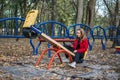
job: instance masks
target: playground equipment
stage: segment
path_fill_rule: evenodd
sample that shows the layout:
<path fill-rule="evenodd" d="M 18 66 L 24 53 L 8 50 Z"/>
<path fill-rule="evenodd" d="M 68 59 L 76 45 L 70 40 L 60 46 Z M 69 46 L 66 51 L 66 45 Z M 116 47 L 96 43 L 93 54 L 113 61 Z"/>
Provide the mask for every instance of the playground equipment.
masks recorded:
<path fill-rule="evenodd" d="M 28 38 L 32 38 L 37 37 L 37 34 L 30 29 L 29 27 L 34 25 L 35 23 L 36 18 L 38 13 L 38 10 L 32 10 L 30 11 L 29 11 L 27 16 L 26 17 L 23 27 L 23 35 Z"/>
<path fill-rule="evenodd" d="M 54 46 L 55 46 L 55 47 L 47 49 L 48 50 L 43 51 L 41 55 L 40 56 L 40 57 L 37 62 L 36 65 L 36 67 L 39 63 L 41 58 L 42 58 L 43 54 L 45 54 L 46 51 L 50 50 L 54 50 L 55 52 L 51 58 L 49 63 L 48 66 L 48 70 L 50 68 L 53 61 L 56 56 L 58 55 L 59 58 L 62 63 L 62 61 L 60 55 L 60 53 L 64 53 L 63 52 L 67 54 L 69 57 L 71 62 L 72 60 L 72 56 L 75 56 L 75 54 L 70 51 L 63 46 L 59 43 L 57 42 L 53 39 L 48 36 L 42 32 L 33 25 L 37 16 L 38 12 L 37 10 L 33 10 L 29 12 L 26 18 L 23 28 L 23 33 L 25 37 L 30 38 L 35 35 L 30 34 L 32 33 L 37 34 L 38 37 L 42 37 L 42 39 L 46 40 L 48 42 Z M 34 19 L 33 17 L 32 22 L 31 19 L 33 16 L 34 14 Z M 26 23 L 29 22 L 30 20 L 31 22 L 31 24 Z M 32 13 L 32 17 L 31 16 L 30 14 Z"/>
<path fill-rule="evenodd" d="M 37 10 L 33 10 L 29 12 L 26 18 L 25 22 L 23 26 L 23 35 L 25 36 L 21 36 L 22 34 L 20 33 L 19 35 L 19 28 L 21 31 L 21 27 L 17 27 L 23 24 L 24 20 L 25 19 L 19 18 L 10 18 L 0 19 L 0 38 L 30 38 L 30 43 L 33 49 L 33 53 L 37 53 L 38 55 L 38 49 L 40 46 L 41 42 L 42 42 L 46 41 L 50 43 L 48 43 L 48 47 L 49 49 L 44 50 L 40 56 L 36 64 L 36 66 L 38 65 L 44 53 L 45 55 L 46 51 L 48 51 L 52 50 L 56 52 L 55 53 L 52 57 L 50 55 L 48 56 L 52 58 L 51 59 L 48 65 L 48 68 L 50 68 L 50 66 L 52 63 L 55 57 L 56 56 L 58 55 L 61 63 L 62 61 L 60 55 L 60 53 L 64 52 L 65 53 L 70 56 L 70 61 L 72 61 L 71 56 L 72 54 L 73 56 L 75 55 L 60 44 L 57 42 L 64 42 L 62 43 L 69 42 L 73 42 L 76 35 L 75 34 L 76 27 L 79 27 L 84 29 L 89 41 L 89 47 L 91 51 L 96 39 L 100 39 L 102 44 L 102 49 L 104 49 L 105 51 L 107 42 L 110 39 L 116 39 L 118 46 L 116 46 L 116 50 L 117 52 L 119 51 L 120 41 L 120 30 L 116 27 L 111 26 L 105 29 L 99 26 L 98 26 L 91 28 L 88 26 L 84 24 L 75 24 L 68 27 L 67 27 L 63 24 L 59 22 L 53 21 L 42 22 L 37 25 L 35 25 L 35 21 L 37 16 L 38 11 Z M 39 39 L 39 41 L 37 47 L 34 46 L 32 42 L 32 39 L 38 37 Z M 116 36 L 107 35 L 110 34 L 110 29 L 112 32 L 113 30 L 115 34 L 116 32 Z M 50 44 L 51 44 L 55 47 L 51 48 L 50 48 Z M 84 57 L 84 60 L 87 53 L 87 50 Z M 9 23 L 14 23 L 9 25 L 11 26 L 8 26 Z M 48 28 L 51 28 L 51 31 L 49 31 L 50 29 Z"/>
<path fill-rule="evenodd" d="M 74 24 L 70 26 L 66 26 L 63 24 L 59 22 L 53 21 L 51 21 L 41 22 L 35 25 L 34 22 L 31 23 L 32 19 L 33 20 L 34 20 L 33 17 L 30 18 L 31 20 L 30 22 L 29 25 L 27 20 L 25 23 L 27 23 L 27 24 L 23 26 L 25 26 L 33 25 L 34 26 L 39 30 L 42 32 L 40 33 L 44 33 L 49 36 L 53 39 L 58 42 L 63 42 L 64 45 L 67 42 L 73 42 L 76 35 L 75 34 L 76 27 L 79 27 L 84 29 L 89 41 L 89 50 L 92 50 L 94 46 L 94 44 L 97 39 L 101 40 L 102 48 L 104 51 L 106 48 L 107 44 L 109 40 L 115 40 L 115 41 L 117 44 L 117 46 L 120 46 L 120 30 L 119 28 L 114 26 L 110 26 L 105 28 L 100 27 L 102 26 L 98 26 L 92 27 L 92 28 L 85 24 Z M 23 35 L 22 32 L 22 26 L 24 22 L 26 20 L 22 18 L 17 18 L 13 17 L 15 18 L 6 18 L 0 19 L 0 38 L 24 38 L 29 37 L 30 39 L 30 43 L 33 50 L 32 54 L 35 55 L 39 54 L 38 53 L 38 50 L 42 42 L 45 42 L 45 40 L 39 37 L 37 46 L 34 45 L 32 41 L 33 41 L 33 38 L 35 38 L 39 35 L 37 33 L 32 30 L 26 27 L 23 30 Z M 50 58 L 51 54 L 50 51 L 48 51 L 48 55 Z M 49 42 L 48 44 L 48 48 L 50 48 L 51 44 Z M 32 13 L 33 12 L 31 12 L 28 14 L 33 15 Z M 35 16 L 37 16 L 38 15 L 34 15 Z M 31 16 L 26 16 L 29 17 Z"/>
<path fill-rule="evenodd" d="M 26 38 L 22 35 L 21 31 L 22 33 L 22 27 L 24 20 L 23 18 L 17 18 L 13 17 L 15 18 L 6 18 L 0 19 L 0 38 Z"/>
<path fill-rule="evenodd" d="M 120 29 L 119 31 L 118 27 L 112 26 L 108 26 L 110 27 L 105 28 L 105 31 L 106 35 L 105 33 L 106 41 L 111 40 L 115 40 L 116 41 L 118 45 L 120 45 L 120 43 L 118 43 L 120 41 L 118 41 L 120 37 L 120 31 L 119 33 Z"/>
<path fill-rule="evenodd" d="M 103 28 L 100 26 L 96 26 L 92 28 L 93 34 L 93 42 L 95 42 L 96 39 L 100 39 L 101 40 L 102 48 L 104 51 L 106 47 L 106 39 L 105 35 L 106 35 L 104 28 Z M 93 43 L 93 44 L 94 44 L 95 43 Z"/>
<path fill-rule="evenodd" d="M 120 54 L 120 29 L 119 31 L 118 27 L 112 26 L 110 26 L 106 28 L 105 31 L 106 35 L 105 33 L 106 41 L 106 45 L 108 40 L 112 40 L 113 41 L 114 40 L 116 42 L 117 46 L 115 46 L 115 53 L 116 53 Z"/>

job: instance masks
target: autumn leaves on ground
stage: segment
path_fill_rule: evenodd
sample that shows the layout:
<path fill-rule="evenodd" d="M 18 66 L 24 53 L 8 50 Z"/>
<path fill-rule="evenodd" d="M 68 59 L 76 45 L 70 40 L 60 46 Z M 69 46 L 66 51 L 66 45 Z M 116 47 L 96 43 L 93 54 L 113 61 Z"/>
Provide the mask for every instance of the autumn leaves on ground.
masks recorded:
<path fill-rule="evenodd" d="M 65 63 L 61 64 L 59 61 L 58 57 L 56 57 L 50 69 L 51 70 L 47 70 L 47 64 L 49 60 L 48 55 L 46 54 L 41 61 L 41 62 L 38 68 L 37 68 L 34 66 L 37 60 L 39 55 L 33 56 L 32 53 L 32 49 L 29 43 L 29 39 L 19 39 L 17 42 L 16 39 L 11 39 L 11 38 L 9 39 L 0 39 L 0 80 L 18 80 L 16 79 L 23 80 L 63 80 L 69 80 L 73 79 L 80 80 L 97 80 L 95 79 L 104 80 L 119 80 L 120 78 L 120 54 L 115 54 L 114 51 L 115 51 L 114 48 L 111 48 L 111 42 L 108 42 L 106 50 L 102 50 L 100 41 L 96 41 L 92 51 L 89 51 L 87 57 L 86 61 L 82 64 L 78 64 L 77 66 L 78 67 L 74 69 L 68 66 L 69 63 Z M 47 42 L 43 42 L 45 43 L 42 43 L 39 49 L 39 54 L 42 53 L 40 52 L 46 48 L 47 48 Z M 34 38 L 33 42 L 36 46 L 38 42 L 36 39 L 35 40 Z M 64 53 L 60 56 L 64 57 Z M 17 76 L 17 71 L 20 74 L 18 75 Z"/>

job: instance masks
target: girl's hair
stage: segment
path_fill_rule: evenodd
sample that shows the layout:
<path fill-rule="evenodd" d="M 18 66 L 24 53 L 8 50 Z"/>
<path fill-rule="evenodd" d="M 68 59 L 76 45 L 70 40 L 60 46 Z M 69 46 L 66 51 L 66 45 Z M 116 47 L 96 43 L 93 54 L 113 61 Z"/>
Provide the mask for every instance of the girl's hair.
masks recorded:
<path fill-rule="evenodd" d="M 81 35 L 80 40 L 82 40 L 86 38 L 85 32 L 84 29 L 80 28 L 81 29 L 77 29 L 77 31 L 80 31 Z M 78 38 L 78 37 L 77 36 L 77 38 Z"/>

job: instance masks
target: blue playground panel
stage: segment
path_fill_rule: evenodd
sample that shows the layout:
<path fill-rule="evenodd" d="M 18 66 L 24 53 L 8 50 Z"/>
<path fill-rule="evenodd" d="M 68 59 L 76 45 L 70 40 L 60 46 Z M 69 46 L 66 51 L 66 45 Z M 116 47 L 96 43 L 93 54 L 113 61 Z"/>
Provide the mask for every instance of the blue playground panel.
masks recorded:
<path fill-rule="evenodd" d="M 0 38 L 25 38 L 22 34 L 22 26 L 25 20 L 24 18 L 17 18 L 13 17 L 15 18 L 6 18 L 0 19 Z"/>
<path fill-rule="evenodd" d="M 120 46 L 120 29 L 118 27 L 112 26 L 108 26 L 110 27 L 105 28 L 105 34 L 106 32 L 105 36 L 107 41 L 106 40 L 106 44 L 108 40 L 110 40 L 111 38 L 111 40 L 115 39 L 117 43 L 117 46 Z M 111 34 L 111 35 L 110 36 L 110 34 Z"/>
<path fill-rule="evenodd" d="M 117 37 L 116 42 L 117 40 L 117 46 L 119 46 L 120 47 L 120 28 L 117 27 L 117 34 L 116 39 Z M 120 48 L 118 48 L 119 49 L 115 51 L 117 52 L 114 53 L 119 54 L 120 54 Z"/>
<path fill-rule="evenodd" d="M 114 26 L 110 26 L 106 28 L 105 27 L 105 32 L 106 34 L 105 35 L 106 39 L 116 39 L 117 37 L 117 34 L 116 31 L 117 33 L 118 28 Z M 113 35 L 111 36 L 110 33 L 111 34 Z M 114 35 L 116 35 L 116 36 L 113 36 Z"/>
<path fill-rule="evenodd" d="M 94 43 L 96 39 L 100 39 L 101 40 L 102 48 L 104 51 L 106 48 L 106 39 L 105 34 L 106 36 L 105 29 L 100 26 L 96 26 L 92 28 L 94 41 Z"/>
<path fill-rule="evenodd" d="M 117 27 L 117 46 L 120 46 L 120 28 Z"/>
<path fill-rule="evenodd" d="M 43 32 L 53 38 L 67 38 L 68 37 L 68 33 L 67 26 L 66 26 L 63 24 L 59 22 L 53 21 L 45 21 L 47 22 L 42 22 L 37 25 L 36 28 L 40 30 L 42 32 Z M 51 28 L 51 32 L 50 30 Z"/>

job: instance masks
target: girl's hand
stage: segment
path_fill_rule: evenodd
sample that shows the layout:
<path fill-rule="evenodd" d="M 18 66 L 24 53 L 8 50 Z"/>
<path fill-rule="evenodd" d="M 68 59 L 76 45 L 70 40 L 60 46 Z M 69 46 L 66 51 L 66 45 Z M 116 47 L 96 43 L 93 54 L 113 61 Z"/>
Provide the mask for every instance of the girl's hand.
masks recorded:
<path fill-rule="evenodd" d="M 69 45 L 72 47 L 73 47 L 73 45 Z"/>
<path fill-rule="evenodd" d="M 74 53 L 78 52 L 76 51 L 78 50 L 74 50 Z"/>

